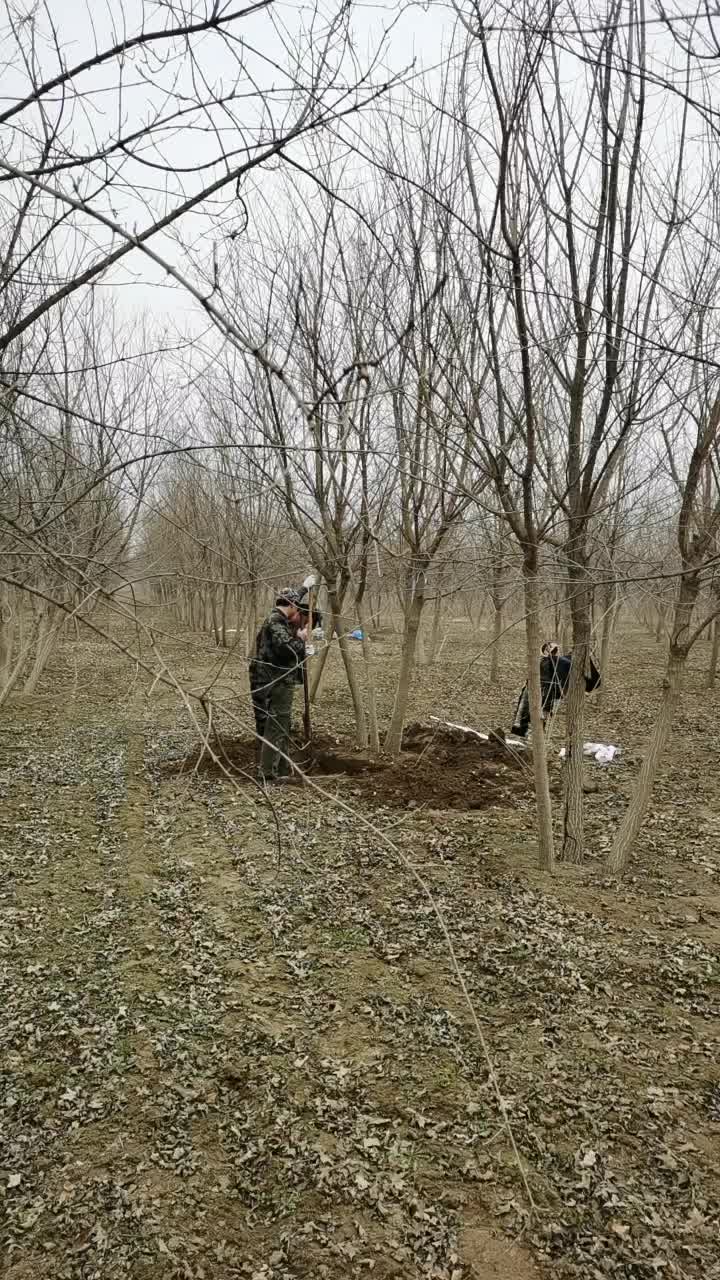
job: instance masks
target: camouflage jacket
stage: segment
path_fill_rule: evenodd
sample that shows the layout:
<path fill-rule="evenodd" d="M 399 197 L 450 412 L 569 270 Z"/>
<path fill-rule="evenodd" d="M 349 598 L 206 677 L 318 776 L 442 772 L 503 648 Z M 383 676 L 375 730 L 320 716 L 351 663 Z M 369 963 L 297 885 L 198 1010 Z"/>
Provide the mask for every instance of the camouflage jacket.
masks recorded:
<path fill-rule="evenodd" d="M 299 638 L 283 613 L 278 609 L 274 609 L 257 632 L 255 654 L 250 661 L 250 682 L 252 690 L 271 689 L 273 685 L 281 682 L 302 683 L 302 673 L 305 656 L 305 642 Z"/>

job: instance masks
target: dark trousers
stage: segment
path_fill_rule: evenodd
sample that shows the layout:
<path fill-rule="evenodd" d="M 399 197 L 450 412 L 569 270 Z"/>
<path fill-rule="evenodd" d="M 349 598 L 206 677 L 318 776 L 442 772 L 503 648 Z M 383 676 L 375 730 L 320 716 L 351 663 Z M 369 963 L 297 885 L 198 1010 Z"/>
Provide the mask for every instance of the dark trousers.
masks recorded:
<path fill-rule="evenodd" d="M 267 741 L 256 742 L 256 757 L 259 773 L 266 778 L 287 775 L 292 771 L 286 760 L 281 757 L 280 752 L 289 755 L 292 709 L 294 686 L 290 681 L 284 680 L 273 683 L 269 688 L 252 690 L 252 697 L 257 735 Z"/>
<path fill-rule="evenodd" d="M 526 737 L 530 724 L 530 715 L 529 692 L 526 684 L 522 690 L 517 704 L 512 727 L 511 732 L 517 736 Z"/>
<path fill-rule="evenodd" d="M 516 736 L 525 737 L 530 727 L 531 721 L 529 693 L 529 687 L 525 684 L 518 700 L 511 732 Z M 547 722 L 552 717 L 559 698 L 546 694 L 542 704 L 543 723 Z"/>

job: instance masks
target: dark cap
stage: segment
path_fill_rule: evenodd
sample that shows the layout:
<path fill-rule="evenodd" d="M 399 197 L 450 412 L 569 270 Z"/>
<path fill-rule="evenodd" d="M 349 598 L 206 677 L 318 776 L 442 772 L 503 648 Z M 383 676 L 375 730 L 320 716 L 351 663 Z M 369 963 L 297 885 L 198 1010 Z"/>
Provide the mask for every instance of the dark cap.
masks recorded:
<path fill-rule="evenodd" d="M 301 593 L 295 588 L 291 587 L 281 592 L 276 598 L 276 606 L 291 606 L 298 607 L 301 599 Z"/>

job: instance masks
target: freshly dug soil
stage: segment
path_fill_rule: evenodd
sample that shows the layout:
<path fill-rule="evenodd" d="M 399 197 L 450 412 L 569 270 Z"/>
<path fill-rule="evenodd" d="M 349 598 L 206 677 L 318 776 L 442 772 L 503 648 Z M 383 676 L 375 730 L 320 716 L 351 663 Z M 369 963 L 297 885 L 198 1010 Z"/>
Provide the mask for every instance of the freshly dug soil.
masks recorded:
<path fill-rule="evenodd" d="M 483 741 L 470 733 L 441 726 L 418 723 L 410 725 L 403 736 L 403 752 L 397 760 L 375 759 L 353 749 L 351 742 L 322 735 L 314 740 L 311 751 L 296 743 L 292 755 L 305 774 L 319 778 L 353 778 L 354 788 L 378 807 L 396 807 L 473 810 L 509 806 L 532 794 L 532 776 L 527 753 L 519 753 L 497 741 Z M 212 777 L 232 777 L 237 784 L 251 782 L 255 770 L 254 742 L 243 738 L 224 738 L 213 748 L 220 763 L 197 750 L 168 768 L 174 772 L 195 772 Z"/>
<path fill-rule="evenodd" d="M 526 755 L 512 750 L 499 741 L 482 741 L 473 734 L 449 728 L 416 723 L 409 726 L 403 736 L 403 754 L 385 769 L 380 777 L 371 777 L 369 789 L 377 803 L 418 806 L 440 809 L 476 810 L 491 807 L 507 807 L 532 794 L 532 772 Z"/>

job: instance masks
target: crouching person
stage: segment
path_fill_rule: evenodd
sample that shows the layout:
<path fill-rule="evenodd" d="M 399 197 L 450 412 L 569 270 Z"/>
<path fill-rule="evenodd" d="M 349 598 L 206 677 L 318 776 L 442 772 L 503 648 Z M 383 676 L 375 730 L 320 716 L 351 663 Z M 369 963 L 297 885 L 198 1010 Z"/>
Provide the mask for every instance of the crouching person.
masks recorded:
<path fill-rule="evenodd" d="M 292 588 L 277 596 L 274 608 L 259 630 L 256 638 L 255 653 L 250 662 L 250 684 L 257 738 L 256 743 L 257 777 L 261 782 L 274 783 L 290 777 L 292 769 L 285 758 L 289 753 L 293 698 L 296 685 L 302 684 L 306 633 L 300 608 L 301 593 Z"/>
<path fill-rule="evenodd" d="M 566 694 L 569 684 L 572 662 L 572 654 L 560 655 L 558 643 L 548 642 L 542 646 L 542 654 L 540 666 L 541 702 L 544 726 L 551 719 L 559 703 Z M 519 697 L 511 733 L 515 736 L 526 737 L 530 724 L 530 714 L 529 691 L 526 683 Z M 585 688 L 588 693 L 593 691 L 601 684 L 601 674 L 590 657 L 590 673 L 585 675 Z"/>

